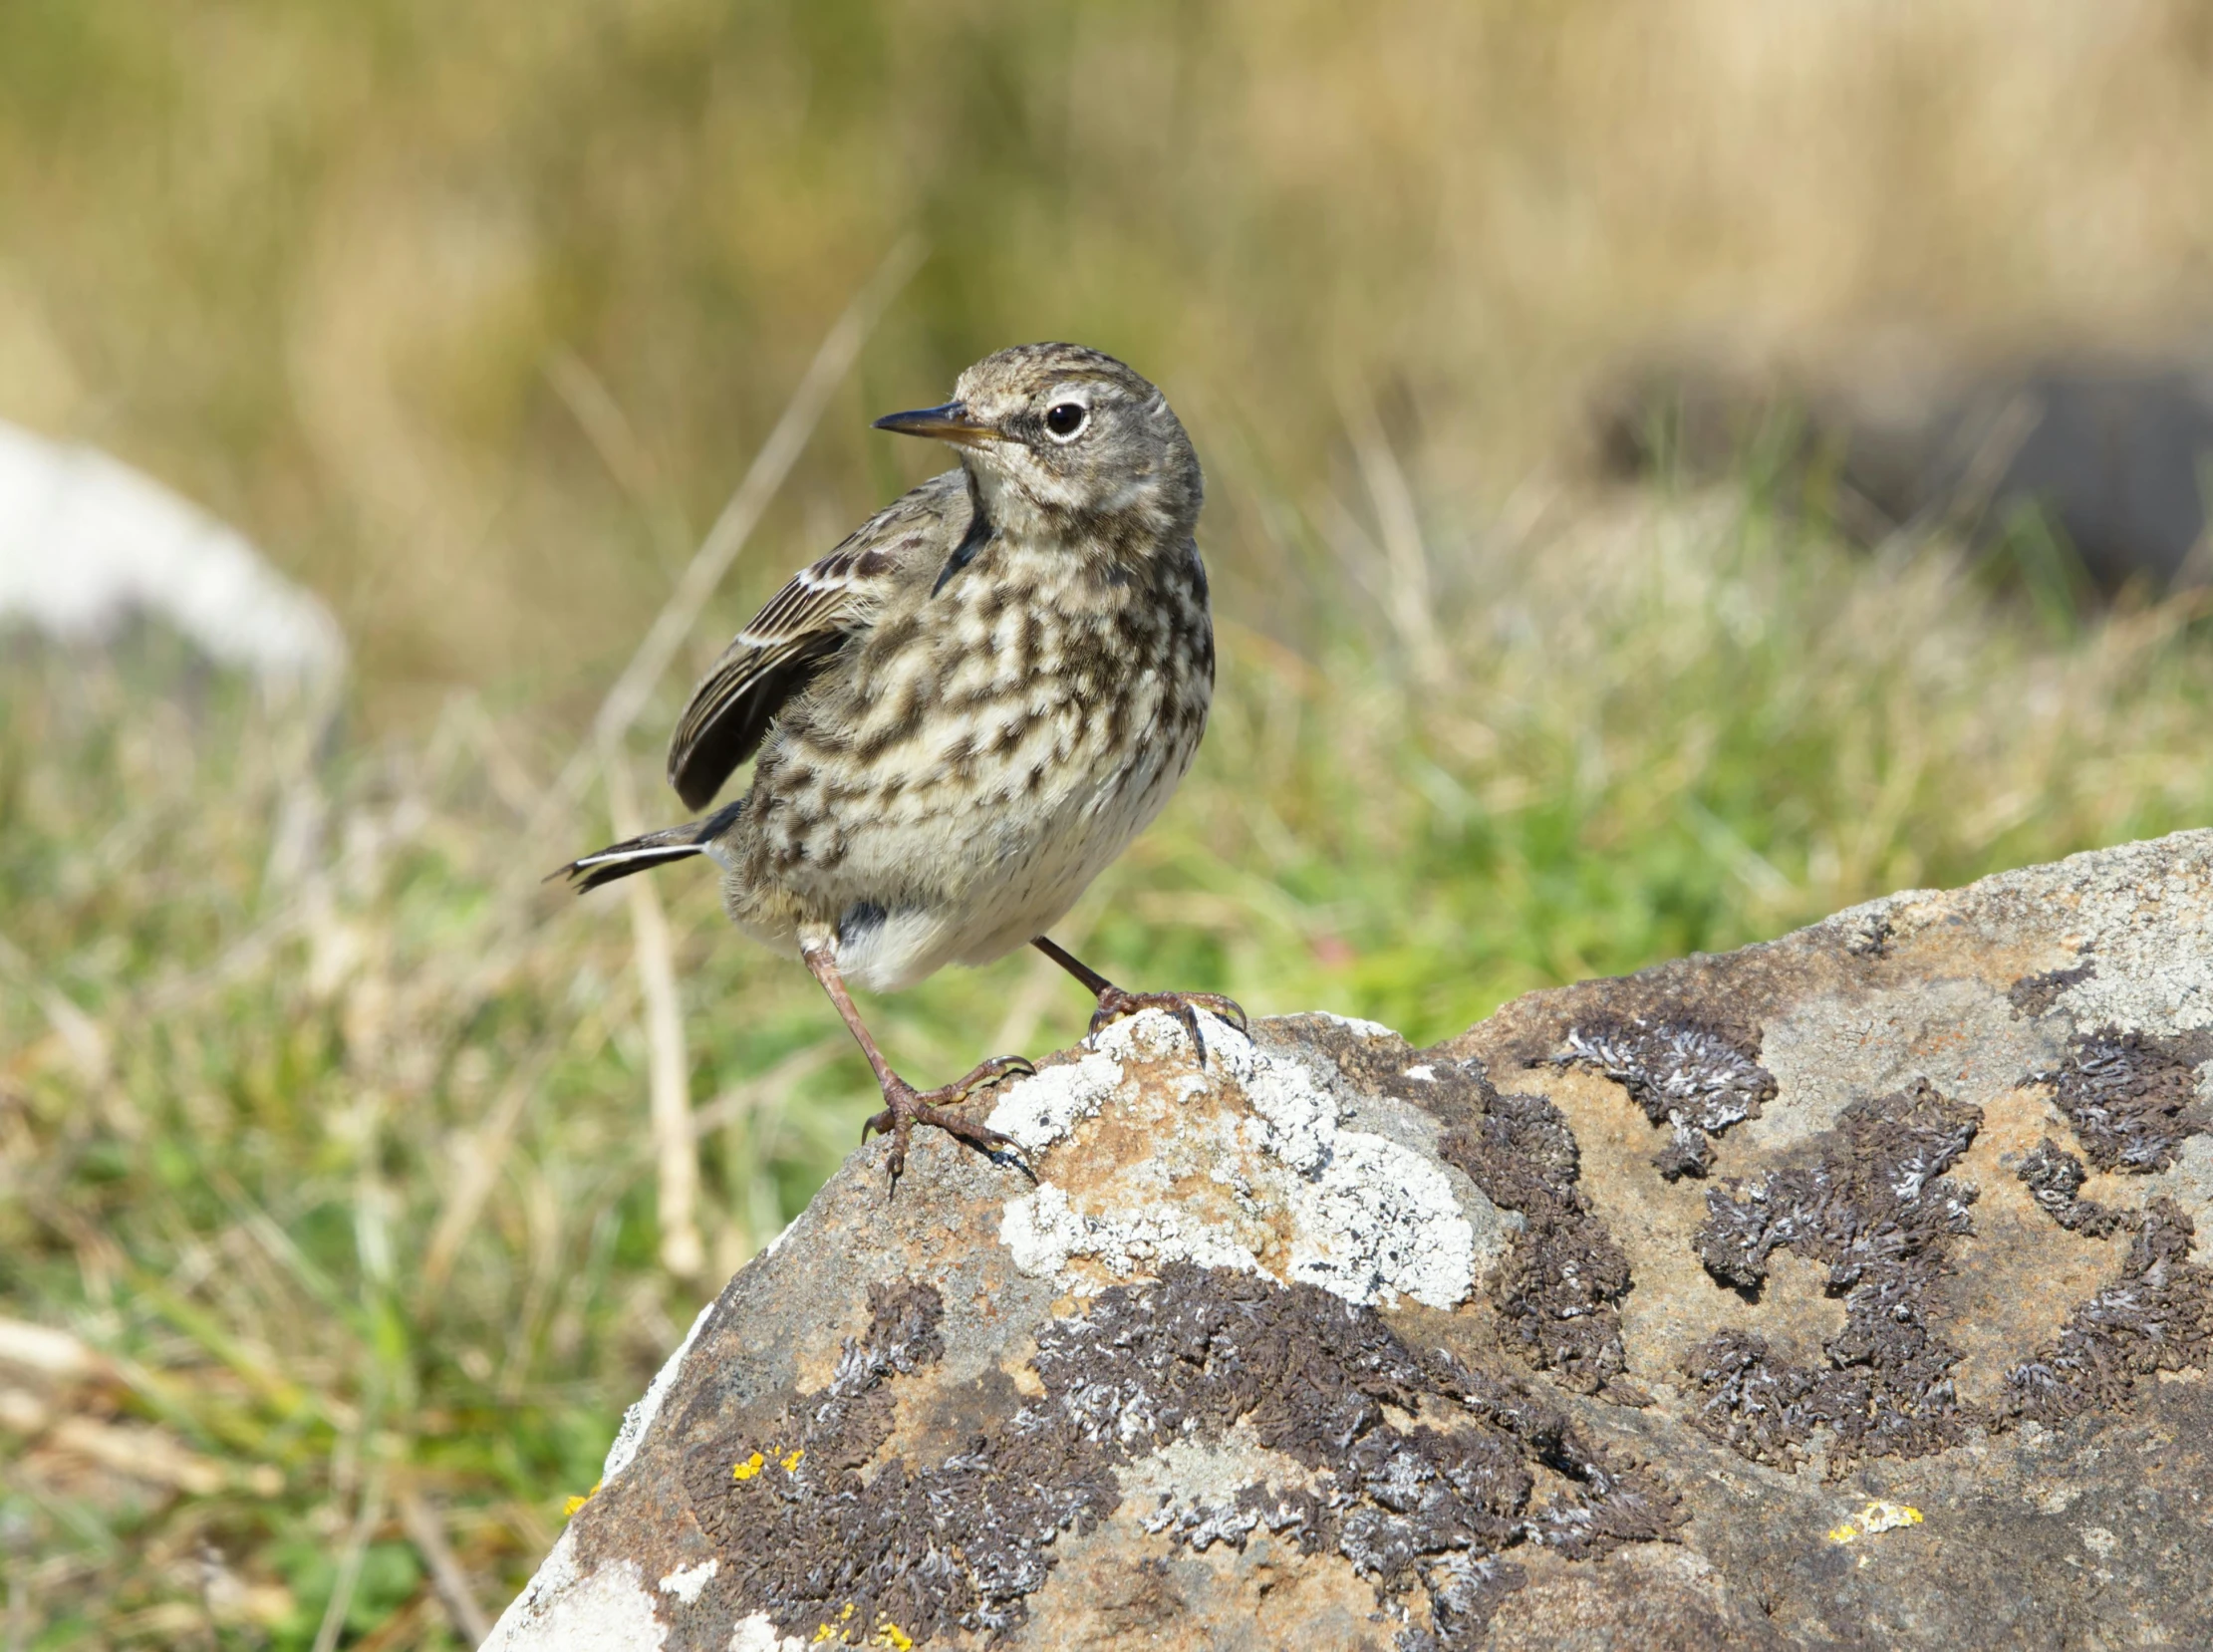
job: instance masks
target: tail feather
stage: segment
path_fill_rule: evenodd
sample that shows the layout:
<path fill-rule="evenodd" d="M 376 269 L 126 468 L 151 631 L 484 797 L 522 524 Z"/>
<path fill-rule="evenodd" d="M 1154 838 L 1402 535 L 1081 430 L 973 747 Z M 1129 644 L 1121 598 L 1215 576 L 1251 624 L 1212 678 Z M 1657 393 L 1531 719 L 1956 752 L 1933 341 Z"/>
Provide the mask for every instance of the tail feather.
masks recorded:
<path fill-rule="evenodd" d="M 708 844 L 736 820 L 742 804 L 736 801 L 704 819 L 646 833 L 579 858 L 551 874 L 548 879 L 567 876 L 579 894 L 660 865 L 706 853 Z"/>
<path fill-rule="evenodd" d="M 685 828 L 653 833 L 612 846 L 579 859 L 558 870 L 553 876 L 568 876 L 579 894 L 642 871 L 703 852 L 696 842 L 655 842 L 659 839 L 669 839 Z"/>

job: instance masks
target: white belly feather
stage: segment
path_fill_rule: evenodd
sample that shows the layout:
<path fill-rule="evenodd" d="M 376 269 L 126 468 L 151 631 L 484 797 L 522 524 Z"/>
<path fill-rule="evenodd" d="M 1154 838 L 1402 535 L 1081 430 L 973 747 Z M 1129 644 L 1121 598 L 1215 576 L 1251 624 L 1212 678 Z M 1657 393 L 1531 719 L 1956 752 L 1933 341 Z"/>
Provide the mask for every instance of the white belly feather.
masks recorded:
<path fill-rule="evenodd" d="M 1026 945 L 1061 919 L 1089 885 L 1162 810 L 1188 768 L 1198 739 L 1174 743 L 1140 741 L 1136 755 L 1093 752 L 1094 762 L 1068 764 L 1058 784 L 993 809 L 985 818 L 972 811 L 884 820 L 855 827 L 844 872 L 851 877 L 873 862 L 882 874 L 895 874 L 902 863 L 961 867 L 962 875 L 930 902 L 889 907 L 880 923 L 856 929 L 839 947 L 838 965 L 848 979 L 870 990 L 891 990 L 913 984 L 949 964 L 981 964 Z"/>

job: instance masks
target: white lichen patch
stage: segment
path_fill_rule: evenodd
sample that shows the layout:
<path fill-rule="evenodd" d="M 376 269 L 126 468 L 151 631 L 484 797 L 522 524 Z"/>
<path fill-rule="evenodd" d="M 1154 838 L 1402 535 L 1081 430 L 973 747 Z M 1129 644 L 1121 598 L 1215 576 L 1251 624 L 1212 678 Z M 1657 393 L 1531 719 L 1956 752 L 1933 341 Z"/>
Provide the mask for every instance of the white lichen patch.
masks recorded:
<path fill-rule="evenodd" d="M 1249 1041 L 1242 1040 L 1237 1048 L 1221 1050 L 1220 1058 L 1242 1083 L 1247 1100 L 1269 1127 L 1264 1149 L 1287 1168 L 1302 1176 L 1318 1175 L 1330 1162 L 1340 1137 L 1344 1111 L 1332 1087 L 1326 1090 L 1303 1063 L 1275 1060 L 1259 1055 Z"/>
<path fill-rule="evenodd" d="M 634 1459 L 647 1431 L 657 1416 L 681 1369 L 685 1359 L 715 1305 L 710 1300 L 699 1311 L 683 1341 L 657 1374 L 644 1396 L 630 1407 L 604 1462 L 601 1484 L 612 1481 Z"/>
<path fill-rule="evenodd" d="M 802 1652 L 805 1642 L 798 1636 L 779 1636 L 771 1619 L 764 1613 L 754 1613 L 734 1624 L 727 1652 Z"/>
<path fill-rule="evenodd" d="M 2208 858 L 2208 833 L 2196 832 L 2072 858 L 2058 865 L 2005 875 L 1977 888 L 2031 882 L 2052 886 L 2036 891 L 2066 922 L 2084 962 L 2093 965 L 2090 975 L 2061 992 L 2054 1002 L 2083 1029 L 2106 1025 L 2164 1035 L 2213 1025 L 2213 861 Z"/>
<path fill-rule="evenodd" d="M 1313 1488 L 1317 1478 L 1294 1458 L 1253 1445 L 1242 1428 L 1228 1438 L 1206 1444 L 1194 1439 L 1177 1440 L 1115 1471 L 1127 1511 L 1146 1533 L 1170 1533 L 1181 1545 L 1202 1553 L 1219 1541 L 1241 1549 L 1257 1528 L 1280 1529 L 1296 1522 L 1297 1511 L 1286 1495 Z M 1325 1492 L 1333 1483 L 1326 1471 L 1318 1480 Z"/>
<path fill-rule="evenodd" d="M 525 1590 L 507 1607 L 484 1644 L 483 1652 L 660 1652 L 669 1634 L 635 1560 L 618 1560 L 585 1576 L 578 1573 L 573 1527 L 565 1531 Z"/>
<path fill-rule="evenodd" d="M 1078 1122 L 1095 1114 L 1122 1082 L 1122 1066 L 1113 1054 L 1098 1049 L 1070 1063 L 1049 1067 L 1006 1088 L 989 1118 L 989 1127 L 1013 1139 L 1027 1151 L 1036 1151 L 1064 1137 Z"/>
<path fill-rule="evenodd" d="M 1394 1039 L 1398 1036 L 1395 1030 L 1380 1023 L 1362 1018 L 1347 1016 L 1328 1011 L 1315 1011 L 1315 1016 L 1351 1031 L 1360 1036 L 1371 1041 L 1387 1039 Z"/>
<path fill-rule="evenodd" d="M 1209 1442 L 1189 1438 L 1175 1440 L 1114 1470 L 1123 1496 L 1140 1511 L 1162 1504 L 1218 1504 L 1234 1501 L 1245 1487 L 1265 1484 L 1281 1489 L 1305 1489 L 1316 1477 L 1294 1457 L 1259 1446 L 1250 1437 L 1249 1424 L 1242 1423 L 1220 1439 Z"/>
<path fill-rule="evenodd" d="M 1361 1132 L 1340 1131 L 1318 1176 L 1293 1188 L 1297 1217 L 1288 1277 L 1316 1284 L 1352 1301 L 1383 1301 L 1396 1290 L 1430 1306 L 1449 1307 L 1465 1298 L 1473 1282 L 1473 1228 L 1463 1214 L 1449 1179 L 1439 1166 L 1395 1142 Z M 1392 1190 L 1390 1198 L 1378 1199 L 1378 1189 Z"/>
<path fill-rule="evenodd" d="M 1765 1021 L 1760 1060 L 1778 1082 L 1778 1095 L 1731 1135 L 1757 1162 L 1790 1152 L 1835 1126 L 1841 1109 L 1855 1098 L 1885 1094 L 1925 1076 L 1946 1092 L 1981 1101 L 2017 1086 L 2028 1073 L 2057 1064 L 2065 1050 L 2054 1026 L 2019 1015 L 2000 988 L 1965 976 L 1914 983 L 1871 993 L 1814 993 Z"/>
<path fill-rule="evenodd" d="M 1174 1209 L 1119 1211 L 1103 1219 L 1075 1211 L 1064 1188 L 1045 1182 L 1034 1193 L 1008 1203 L 999 1236 L 1020 1270 L 1033 1276 L 1062 1278 L 1077 1257 L 1093 1260 L 1118 1281 L 1154 1270 L 1164 1262 L 1181 1260 L 1212 1267 L 1257 1272 L 1259 1264 L 1252 1250 L 1228 1228 L 1188 1219 Z M 1090 1279 L 1066 1279 L 1075 1295 L 1093 1295 L 1100 1286 Z"/>
<path fill-rule="evenodd" d="M 680 1601 L 689 1605 L 695 1601 L 719 1568 L 719 1559 L 711 1557 L 704 1561 L 670 1572 L 659 1580 L 659 1588 L 665 1593 L 673 1595 Z"/>
<path fill-rule="evenodd" d="M 1443 1168 L 1411 1147 L 1344 1125 L 1349 1113 L 1339 1076 L 1310 1058 L 1264 1051 L 1225 1021 L 1206 1019 L 1207 1064 L 1195 1066 L 1187 1033 L 1165 1012 L 1149 1011 L 1103 1029 L 1088 1056 L 1010 1087 L 989 1122 L 1033 1153 L 1060 1146 L 1048 1180 L 1006 1206 L 999 1233 L 1018 1268 L 1081 1296 L 1179 1260 L 1314 1283 L 1353 1302 L 1390 1304 L 1402 1295 L 1444 1309 L 1465 1300 L 1477 1272 L 1475 1229 Z M 1126 1128 L 1109 1132 L 1079 1128 L 1104 1113 Z"/>

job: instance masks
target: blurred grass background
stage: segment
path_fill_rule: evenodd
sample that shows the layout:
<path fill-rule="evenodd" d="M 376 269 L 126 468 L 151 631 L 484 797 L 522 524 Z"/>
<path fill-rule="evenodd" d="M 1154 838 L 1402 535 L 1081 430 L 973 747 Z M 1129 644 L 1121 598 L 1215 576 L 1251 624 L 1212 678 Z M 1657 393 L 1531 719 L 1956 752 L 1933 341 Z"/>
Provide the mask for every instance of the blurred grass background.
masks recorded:
<path fill-rule="evenodd" d="M 1201 765 L 1168 815 L 1086 899 L 1061 937 L 1125 981 L 1229 989 L 1256 1013 L 1322 1006 L 1442 1037 L 1526 988 L 1767 937 L 1857 900 L 2208 820 L 2208 661 L 2197 596 L 2133 597 L 2094 615 L 1995 592 L 1940 541 L 1853 548 L 1757 443 L 1728 482 L 1599 486 L 1571 461 L 1589 388 L 1625 358 L 1688 338 L 1816 357 L 1900 321 L 1973 353 L 2051 342 L 2159 344 L 2202 331 L 2213 266 L 2213 15 L 2194 3 L 1504 5 L 642 3 L 126 6 L 102 0 L 13 0 L 0 10 L 0 416 L 112 449 L 238 524 L 340 613 L 357 661 L 337 717 L 214 674 L 150 631 L 97 653 L 0 638 L 0 1646 L 443 1646 L 527 1576 L 635 1396 L 716 1282 L 774 1235 L 851 1146 L 874 1091 L 812 982 L 728 934 L 705 877 L 663 880 L 699 1168 L 702 1269 L 670 1269 L 647 1110 L 656 1035 L 623 898 L 574 903 L 535 878 L 611 829 L 598 791 L 547 817 L 547 791 L 839 311 L 903 233 L 930 247 L 641 722 L 620 775 L 662 815 L 657 745 L 693 674 L 776 581 L 940 459 L 866 431 L 874 413 L 938 398 L 966 362 L 1008 341 L 1071 336 L 1120 353 L 1169 389 L 1206 457 L 1225 680 Z M 1021 958 L 868 1005 L 897 1061 L 920 1079 L 1081 1032 L 1081 994 Z"/>

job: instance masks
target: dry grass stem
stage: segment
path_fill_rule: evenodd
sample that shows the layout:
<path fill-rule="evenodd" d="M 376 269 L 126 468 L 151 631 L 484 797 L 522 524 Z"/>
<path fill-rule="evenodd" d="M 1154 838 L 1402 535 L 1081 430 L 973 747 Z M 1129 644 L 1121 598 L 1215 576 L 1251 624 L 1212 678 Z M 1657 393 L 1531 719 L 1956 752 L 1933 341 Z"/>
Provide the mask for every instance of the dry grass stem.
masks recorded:
<path fill-rule="evenodd" d="M 902 237 L 830 328 L 772 429 L 598 710 L 592 729 L 598 750 L 620 743 L 632 728 L 719 582 L 742 549 L 804 447 L 836 388 L 849 371 L 884 310 L 920 267 L 925 249 L 918 236 Z M 538 809 L 537 824 L 548 823 L 575 802 L 589 776 L 595 745 L 588 741 L 566 764 Z"/>
<path fill-rule="evenodd" d="M 847 1052 L 847 1037 L 842 1031 L 801 1047 L 758 1076 L 726 1089 L 692 1114 L 691 1123 L 694 1139 L 701 1139 L 745 1118 L 764 1098 L 785 1093 Z"/>
<path fill-rule="evenodd" d="M 421 1272 L 424 1305 L 443 1287 L 461 1246 L 474 1228 L 484 1204 L 503 1173 L 517 1129 L 538 1093 L 555 1051 L 552 1040 L 544 1038 L 501 1087 L 493 1108 L 480 1125 L 457 1138 L 459 1162 L 424 1248 Z"/>
<path fill-rule="evenodd" d="M 336 1579 L 313 1643 L 312 1652 L 334 1652 L 345 1626 L 372 1537 L 385 1514 L 387 1469 L 383 1461 L 376 1462 L 364 1478 L 358 1510 L 340 1557 Z"/>
<path fill-rule="evenodd" d="M 706 1258 L 696 1214 L 699 1174 L 690 1100 L 690 1073 L 672 938 L 657 884 L 650 878 L 633 878 L 626 883 L 635 944 L 635 963 L 643 1000 L 649 1053 L 650 1116 L 656 1163 L 662 1263 L 675 1277 L 689 1281 L 698 1277 Z M 635 785 L 615 736 L 610 736 L 603 751 L 603 768 L 617 837 L 630 837 L 643 829 Z"/>
<path fill-rule="evenodd" d="M 492 1620 L 477 1601 L 467 1577 L 445 1536 L 444 1524 L 437 1511 L 412 1487 L 404 1487 L 395 1495 L 395 1505 L 402 1526 L 429 1569 L 435 1590 L 457 1633 L 469 1647 L 481 1644 L 490 1635 Z"/>

